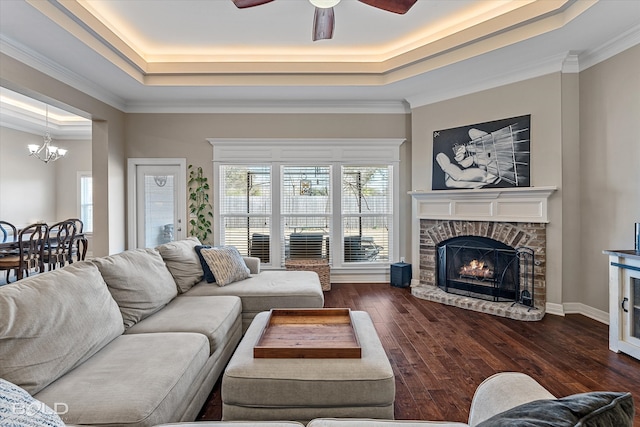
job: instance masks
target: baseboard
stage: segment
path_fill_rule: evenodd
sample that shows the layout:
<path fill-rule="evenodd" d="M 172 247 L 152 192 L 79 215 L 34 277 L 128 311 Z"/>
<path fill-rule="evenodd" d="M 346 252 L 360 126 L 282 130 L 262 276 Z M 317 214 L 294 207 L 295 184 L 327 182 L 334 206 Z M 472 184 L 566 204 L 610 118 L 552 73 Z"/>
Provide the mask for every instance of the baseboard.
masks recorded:
<path fill-rule="evenodd" d="M 564 308 L 562 304 L 551 303 L 547 302 L 545 306 L 545 311 L 547 314 L 551 314 L 560 316 L 564 316 L 565 312 Z"/>
<path fill-rule="evenodd" d="M 609 313 L 586 305 L 581 303 L 563 303 L 565 314 L 580 314 L 590 318 L 604 324 L 609 324 Z"/>
<path fill-rule="evenodd" d="M 389 284 L 389 274 L 386 272 L 353 272 L 337 271 L 332 269 L 331 274 L 331 283 L 374 283 Z"/>
<path fill-rule="evenodd" d="M 572 302 L 574 303 L 565 303 L 561 304 L 551 303 L 546 303 L 546 313 L 554 315 L 564 316 L 567 314 L 580 314 L 604 324 L 609 324 L 609 313 L 586 305 L 582 303 Z"/>

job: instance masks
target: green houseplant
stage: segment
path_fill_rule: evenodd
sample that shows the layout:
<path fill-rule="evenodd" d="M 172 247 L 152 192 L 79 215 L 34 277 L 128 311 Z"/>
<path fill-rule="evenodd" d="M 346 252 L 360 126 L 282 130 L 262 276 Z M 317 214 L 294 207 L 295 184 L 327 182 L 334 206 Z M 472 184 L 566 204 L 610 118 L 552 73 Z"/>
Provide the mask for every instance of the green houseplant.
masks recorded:
<path fill-rule="evenodd" d="M 207 239 L 212 233 L 211 227 L 213 218 L 212 207 L 209 198 L 209 189 L 208 178 L 204 176 L 202 167 L 195 167 L 189 164 L 189 179 L 188 179 L 190 224 L 189 235 L 197 237 L 202 243 L 207 243 Z"/>

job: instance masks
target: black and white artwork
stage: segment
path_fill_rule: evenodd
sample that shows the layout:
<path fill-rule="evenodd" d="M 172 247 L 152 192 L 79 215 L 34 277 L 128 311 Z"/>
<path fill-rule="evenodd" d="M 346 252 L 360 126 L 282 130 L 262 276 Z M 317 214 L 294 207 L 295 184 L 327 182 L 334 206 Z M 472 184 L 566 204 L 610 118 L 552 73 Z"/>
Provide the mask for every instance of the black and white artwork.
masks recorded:
<path fill-rule="evenodd" d="M 433 132 L 433 163 L 432 190 L 458 189 L 524 187 L 530 187 L 530 115 L 505 119 L 437 131 Z"/>

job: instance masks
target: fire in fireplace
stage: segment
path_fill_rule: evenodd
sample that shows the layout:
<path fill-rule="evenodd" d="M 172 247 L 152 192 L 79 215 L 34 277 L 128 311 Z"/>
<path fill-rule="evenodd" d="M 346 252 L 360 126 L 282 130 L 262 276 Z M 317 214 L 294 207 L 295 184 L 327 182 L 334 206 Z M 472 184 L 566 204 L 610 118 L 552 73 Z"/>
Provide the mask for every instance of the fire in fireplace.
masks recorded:
<path fill-rule="evenodd" d="M 503 243 L 489 238 L 476 236 L 460 236 L 442 242 L 438 245 L 437 256 L 437 285 L 446 292 L 494 301 L 511 301 L 533 307 L 533 251 L 528 248 L 513 248 Z"/>
<path fill-rule="evenodd" d="M 459 273 L 460 277 L 471 278 L 479 280 L 484 279 L 494 279 L 494 270 L 487 264 L 486 266 L 484 262 L 474 259 L 468 263 L 464 265 L 460 268 Z"/>

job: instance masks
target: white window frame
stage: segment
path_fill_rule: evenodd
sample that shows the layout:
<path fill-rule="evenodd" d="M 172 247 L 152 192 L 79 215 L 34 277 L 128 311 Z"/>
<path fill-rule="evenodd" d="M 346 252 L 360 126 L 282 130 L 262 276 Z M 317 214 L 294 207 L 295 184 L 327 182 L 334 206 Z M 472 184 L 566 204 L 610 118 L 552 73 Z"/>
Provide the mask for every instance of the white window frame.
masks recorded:
<path fill-rule="evenodd" d="M 88 177 L 92 178 L 92 171 L 77 171 L 77 193 L 76 191 L 77 197 L 77 218 L 83 220 L 82 215 L 82 187 L 81 183 L 82 179 Z M 93 232 L 93 228 L 88 229 L 86 221 L 83 226 L 83 231 L 90 236 Z M 92 199 L 92 205 L 94 205 L 94 201 Z M 93 224 L 93 217 L 92 222 Z"/>
<path fill-rule="evenodd" d="M 207 138 L 213 149 L 213 182 L 217 183 L 221 164 L 270 164 L 272 168 L 272 235 L 279 235 L 281 221 L 280 208 L 281 165 L 330 165 L 333 169 L 334 177 L 332 185 L 332 203 L 333 215 L 330 238 L 335 242 L 342 241 L 341 178 L 341 165 L 393 165 L 391 178 L 393 203 L 392 221 L 389 232 L 389 262 L 355 263 L 342 263 L 343 255 L 342 245 L 332 245 L 332 281 L 380 281 L 388 271 L 390 262 L 399 258 L 399 248 L 397 236 L 399 232 L 399 180 L 400 146 L 405 139 L 351 139 L 265 139 Z M 271 269 L 279 269 L 281 262 L 280 238 L 271 240 Z M 220 206 L 220 191 L 218 185 L 213 185 L 213 206 Z M 220 214 L 214 209 L 213 230 L 220 230 Z M 218 233 L 214 231 L 214 244 L 221 244 Z M 353 274 L 359 275 L 355 280 Z"/>

